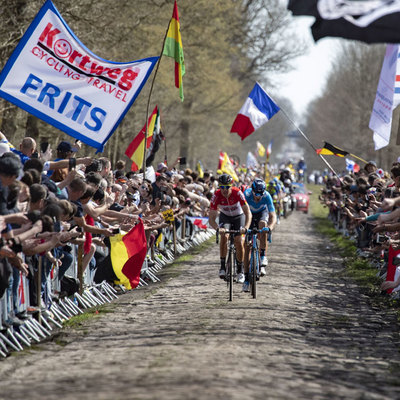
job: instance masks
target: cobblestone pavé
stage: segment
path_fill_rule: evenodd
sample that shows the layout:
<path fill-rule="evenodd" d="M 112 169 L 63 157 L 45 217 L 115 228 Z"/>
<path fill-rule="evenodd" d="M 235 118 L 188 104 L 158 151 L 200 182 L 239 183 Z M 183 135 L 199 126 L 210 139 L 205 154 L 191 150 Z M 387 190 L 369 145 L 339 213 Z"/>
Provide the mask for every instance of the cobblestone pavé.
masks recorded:
<path fill-rule="evenodd" d="M 0 363 L 0 399 L 43 399 L 145 399 L 333 399 L 400 399 L 399 345 L 394 316 L 371 307 L 366 297 L 351 283 L 338 274 L 343 268 L 341 259 L 329 250 L 327 240 L 313 232 L 310 218 L 303 214 L 293 214 L 279 226 L 274 234 L 267 276 L 260 281 L 257 301 L 240 291 L 240 285 L 235 286 L 234 301 L 229 303 L 227 287 L 218 277 L 218 250 L 216 244 L 180 268 L 183 273 L 168 280 L 166 270 L 163 284 L 148 289 L 134 291 L 118 298 L 114 312 L 87 322 L 80 330 L 68 330 L 55 340 L 41 344 L 27 354 L 12 356 Z"/>

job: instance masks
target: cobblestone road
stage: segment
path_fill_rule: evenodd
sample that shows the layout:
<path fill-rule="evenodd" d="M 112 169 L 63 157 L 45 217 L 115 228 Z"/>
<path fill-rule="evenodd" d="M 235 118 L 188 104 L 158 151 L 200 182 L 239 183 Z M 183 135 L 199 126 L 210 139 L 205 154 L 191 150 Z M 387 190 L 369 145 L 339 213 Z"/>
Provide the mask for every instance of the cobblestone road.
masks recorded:
<path fill-rule="evenodd" d="M 163 284 L 123 295 L 116 302 L 114 312 L 87 322 L 79 330 L 69 330 L 51 342 L 41 344 L 26 354 L 13 356 L 0 363 L 0 399 L 43 399 L 126 399 L 331 399 L 400 399 L 399 346 L 394 318 L 370 306 L 366 297 L 359 293 L 356 287 L 339 276 L 343 262 L 328 250 L 326 240 L 313 232 L 309 216 L 302 214 L 294 214 L 279 226 L 274 234 L 267 277 L 263 278 L 258 286 L 258 297 L 256 301 L 235 286 L 234 301 L 229 303 L 226 285 L 217 278 L 218 253 L 216 244 L 183 266 L 176 267 L 183 273 L 168 280 L 168 270 Z"/>

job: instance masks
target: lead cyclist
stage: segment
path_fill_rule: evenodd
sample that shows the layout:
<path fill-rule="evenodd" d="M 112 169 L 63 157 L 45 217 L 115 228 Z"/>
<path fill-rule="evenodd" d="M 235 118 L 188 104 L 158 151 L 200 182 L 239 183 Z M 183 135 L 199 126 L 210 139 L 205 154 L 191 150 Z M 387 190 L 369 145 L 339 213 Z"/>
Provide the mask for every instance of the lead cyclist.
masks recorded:
<path fill-rule="evenodd" d="M 275 209 L 271 195 L 267 192 L 265 182 L 261 179 L 255 179 L 251 187 L 247 189 L 244 193 L 247 202 L 250 208 L 252 215 L 252 219 L 250 229 L 255 228 L 261 229 L 267 227 L 271 230 L 275 227 L 277 219 Z M 268 265 L 268 260 L 266 255 L 268 247 L 267 238 L 267 232 L 262 232 L 260 235 L 260 260 L 261 262 L 260 275 L 265 277 L 266 273 L 265 267 Z M 249 291 L 249 272 L 250 246 L 245 244 L 244 265 L 244 270 L 245 280 L 243 284 L 243 291 Z"/>
<path fill-rule="evenodd" d="M 231 176 L 227 174 L 223 174 L 218 178 L 219 188 L 214 194 L 211 201 L 209 216 L 209 223 L 211 227 L 219 231 L 221 239 L 220 242 L 220 258 L 221 266 L 219 272 L 219 277 L 224 280 L 226 273 L 226 261 L 228 236 L 224 231 L 231 230 L 241 231 L 235 234 L 234 241 L 236 251 L 237 277 L 236 279 L 239 284 L 244 282 L 243 266 L 244 246 L 244 239 L 243 234 L 247 233 L 251 220 L 251 212 L 243 194 L 238 187 L 232 187 L 233 181 Z M 217 224 L 216 219 L 219 215 L 219 224 Z"/>

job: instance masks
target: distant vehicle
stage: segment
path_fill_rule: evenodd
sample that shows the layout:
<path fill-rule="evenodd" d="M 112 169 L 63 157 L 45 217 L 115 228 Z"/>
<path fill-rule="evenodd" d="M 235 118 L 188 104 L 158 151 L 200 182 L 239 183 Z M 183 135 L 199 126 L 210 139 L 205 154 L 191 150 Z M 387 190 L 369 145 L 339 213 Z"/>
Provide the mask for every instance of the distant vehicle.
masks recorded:
<path fill-rule="evenodd" d="M 309 191 L 308 192 L 303 183 L 293 183 L 292 186 L 294 192 L 293 194 L 293 198 L 294 196 L 296 206 L 295 207 L 296 210 L 301 211 L 305 213 L 308 213 L 309 203 L 310 200 L 309 195 L 313 193 Z"/>

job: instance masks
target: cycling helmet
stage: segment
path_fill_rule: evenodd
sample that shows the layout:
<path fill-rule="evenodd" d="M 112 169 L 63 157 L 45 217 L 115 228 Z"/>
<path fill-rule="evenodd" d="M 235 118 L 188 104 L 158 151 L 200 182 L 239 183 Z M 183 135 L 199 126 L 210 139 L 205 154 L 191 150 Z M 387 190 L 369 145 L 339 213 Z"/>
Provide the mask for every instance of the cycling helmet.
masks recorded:
<path fill-rule="evenodd" d="M 255 193 L 262 193 L 265 191 L 266 187 L 265 183 L 264 181 L 260 179 L 255 179 L 252 185 L 252 191 Z"/>
<path fill-rule="evenodd" d="M 222 174 L 218 179 L 219 184 L 222 185 L 231 185 L 233 180 L 231 176 L 227 174 Z"/>

